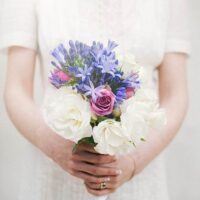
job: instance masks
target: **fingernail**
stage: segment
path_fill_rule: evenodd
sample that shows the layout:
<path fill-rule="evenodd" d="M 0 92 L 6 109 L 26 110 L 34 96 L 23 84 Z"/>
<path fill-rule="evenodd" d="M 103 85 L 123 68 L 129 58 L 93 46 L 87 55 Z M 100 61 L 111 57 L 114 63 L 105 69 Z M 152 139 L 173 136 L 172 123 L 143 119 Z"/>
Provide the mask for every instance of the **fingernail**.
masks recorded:
<path fill-rule="evenodd" d="M 116 170 L 116 172 L 119 176 L 122 172 L 121 170 Z"/>
<path fill-rule="evenodd" d="M 106 179 L 105 177 L 105 182 L 109 182 L 110 180 L 110 178 L 108 176 Z"/>

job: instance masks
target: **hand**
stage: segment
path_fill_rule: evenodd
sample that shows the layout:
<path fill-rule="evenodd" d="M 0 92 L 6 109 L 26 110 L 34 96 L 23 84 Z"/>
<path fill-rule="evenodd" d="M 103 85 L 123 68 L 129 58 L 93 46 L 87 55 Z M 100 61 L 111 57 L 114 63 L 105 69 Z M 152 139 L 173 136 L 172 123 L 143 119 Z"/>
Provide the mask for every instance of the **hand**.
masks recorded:
<path fill-rule="evenodd" d="M 116 176 L 120 174 L 122 172 L 118 168 L 109 166 L 105 166 L 110 164 L 116 161 L 116 157 L 115 156 L 105 155 L 100 154 L 95 151 L 93 145 L 83 144 L 77 146 L 76 152 L 72 155 L 72 159 L 71 170 L 72 168 L 71 174 L 75 176 L 84 180 L 84 182 L 93 182 L 99 184 L 103 182 L 109 182 L 111 176 Z"/>
<path fill-rule="evenodd" d="M 108 194 L 113 192 L 117 190 L 121 185 L 131 179 L 135 171 L 135 163 L 133 158 L 132 155 L 126 155 L 122 156 L 119 156 L 114 162 L 107 164 L 106 164 L 100 166 L 104 166 L 116 168 L 121 170 L 121 173 L 118 175 L 114 176 L 110 176 L 110 181 L 105 183 L 106 184 L 106 188 L 101 190 L 100 188 L 100 184 L 95 182 L 86 181 L 85 184 L 88 191 L 90 193 L 96 196 L 108 195 Z"/>
<path fill-rule="evenodd" d="M 113 162 L 117 159 L 114 156 L 104 155 L 97 154 L 94 150 L 93 146 L 84 144 L 79 145 L 75 153 L 72 152 L 74 145 L 74 143 L 61 137 L 56 134 L 51 138 L 51 142 L 48 142 L 48 148 L 50 152 L 47 153 L 59 166 L 67 172 L 74 176 L 75 176 L 81 179 L 85 182 L 90 182 L 99 183 L 106 182 L 110 180 L 110 176 L 115 176 L 119 174 L 119 170 L 117 168 L 113 167 L 108 167 L 101 165 L 104 164 L 108 164 Z M 100 166 L 95 166 L 94 163 L 98 163 L 99 165 Z"/>

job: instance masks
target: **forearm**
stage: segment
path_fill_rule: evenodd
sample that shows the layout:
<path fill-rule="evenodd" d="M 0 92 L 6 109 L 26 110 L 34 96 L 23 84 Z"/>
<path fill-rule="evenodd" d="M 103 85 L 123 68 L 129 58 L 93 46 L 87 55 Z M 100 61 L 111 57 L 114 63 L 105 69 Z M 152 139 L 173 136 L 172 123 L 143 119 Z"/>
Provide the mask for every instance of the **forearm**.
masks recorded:
<path fill-rule="evenodd" d="M 180 94 L 175 95 L 174 93 L 171 98 L 167 98 L 163 99 L 160 103 L 161 107 L 165 109 L 166 111 L 167 120 L 167 124 L 162 130 L 158 131 L 152 130 L 149 134 L 145 142 L 144 142 L 139 146 L 136 149 L 134 153 L 133 151 L 133 156 L 135 160 L 136 168 L 135 174 L 137 174 L 141 171 L 168 145 L 172 140 L 180 128 L 187 110 L 187 98 Z"/>
<path fill-rule="evenodd" d="M 6 86 L 4 95 L 5 103 L 9 117 L 15 126 L 18 130 L 26 139 L 39 148 L 47 154 L 51 154 L 49 146 L 49 143 L 53 134 L 51 130 L 46 126 L 44 122 L 41 114 L 39 109 L 35 103 L 31 95 L 26 92 L 23 88 L 24 87 L 17 86 L 18 84 L 17 82 L 16 85 L 12 85 L 8 84 Z"/>

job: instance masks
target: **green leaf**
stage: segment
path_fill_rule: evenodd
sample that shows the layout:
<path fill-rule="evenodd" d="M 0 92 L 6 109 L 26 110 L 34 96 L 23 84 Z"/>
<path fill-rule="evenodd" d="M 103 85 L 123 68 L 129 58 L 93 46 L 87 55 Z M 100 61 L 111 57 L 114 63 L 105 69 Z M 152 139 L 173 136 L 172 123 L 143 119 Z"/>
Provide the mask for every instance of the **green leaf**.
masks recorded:
<path fill-rule="evenodd" d="M 135 148 L 136 146 L 134 142 L 133 141 L 132 143 Z"/>
<path fill-rule="evenodd" d="M 68 81 L 68 85 L 72 86 L 76 84 L 76 82 L 75 78 L 71 78 L 69 82 Z"/>
<path fill-rule="evenodd" d="M 87 144 L 96 145 L 96 142 L 95 144 L 94 140 L 92 136 L 90 137 L 86 137 L 78 141 L 78 143 L 74 144 L 72 151 L 74 153 L 75 153 L 78 147 L 78 145 L 83 144 Z"/>
<path fill-rule="evenodd" d="M 145 142 L 146 140 L 144 138 L 140 138 L 141 141 Z"/>
<path fill-rule="evenodd" d="M 73 66 L 84 67 L 84 60 L 80 57 L 77 55 L 74 61 Z"/>
<path fill-rule="evenodd" d="M 90 123 L 92 126 L 93 127 L 97 125 L 97 120 L 96 120 L 92 118 L 91 119 Z"/>
<path fill-rule="evenodd" d="M 98 124 L 99 123 L 108 119 L 111 119 L 109 117 L 103 116 L 98 116 L 97 119 Z"/>
<path fill-rule="evenodd" d="M 94 140 L 92 136 L 90 137 L 86 137 L 78 141 L 78 145 L 81 144 L 96 144 L 94 141 Z"/>

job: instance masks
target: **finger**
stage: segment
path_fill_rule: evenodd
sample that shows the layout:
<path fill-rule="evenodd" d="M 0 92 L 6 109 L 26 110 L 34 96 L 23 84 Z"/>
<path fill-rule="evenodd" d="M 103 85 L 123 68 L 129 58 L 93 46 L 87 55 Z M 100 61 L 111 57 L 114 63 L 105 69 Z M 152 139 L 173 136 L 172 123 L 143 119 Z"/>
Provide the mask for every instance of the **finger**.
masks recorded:
<path fill-rule="evenodd" d="M 104 182 L 99 183 L 91 182 L 85 182 L 85 186 L 86 185 L 91 189 L 96 189 L 94 190 L 101 189 L 101 183 L 102 183 Z M 105 185 L 105 189 L 115 189 L 117 186 L 117 184 L 112 182 L 105 182 L 106 186 Z"/>
<path fill-rule="evenodd" d="M 103 155 L 90 153 L 88 152 L 79 152 L 75 153 L 72 157 L 73 160 L 80 161 L 88 162 L 94 164 L 108 164 L 116 161 L 116 160 L 115 156 Z"/>
<path fill-rule="evenodd" d="M 99 184 L 103 182 L 107 182 L 106 183 L 110 181 L 110 177 L 96 177 L 86 173 L 78 171 L 74 171 L 71 173 L 73 176 L 77 176 L 76 177 L 81 179 L 85 181 L 83 182 L 91 182 Z"/>
<path fill-rule="evenodd" d="M 121 170 L 114 168 L 104 167 L 88 164 L 90 163 L 78 162 L 74 162 L 73 169 L 76 169 L 74 170 L 85 172 L 95 176 L 114 176 L 119 175 L 121 174 Z"/>
<path fill-rule="evenodd" d="M 89 188 L 86 184 L 86 188 L 89 193 L 96 196 L 100 196 L 107 195 L 115 191 L 114 189 L 106 189 L 98 190 L 100 189 L 95 190 L 97 189 L 93 189 Z"/>
<path fill-rule="evenodd" d="M 110 181 L 104 183 L 106 183 L 106 188 L 109 189 L 113 189 L 117 188 L 120 182 L 120 178 L 121 179 L 119 175 L 117 176 L 112 176 L 108 177 L 110 178 Z M 92 189 L 98 189 L 100 188 L 100 184 L 104 182 L 96 183 L 98 182 L 85 182 L 86 185 Z"/>
<path fill-rule="evenodd" d="M 96 152 L 94 148 L 95 145 L 89 144 L 79 144 L 77 147 L 77 152 L 83 151 L 90 152 L 96 154 L 100 154 Z"/>

